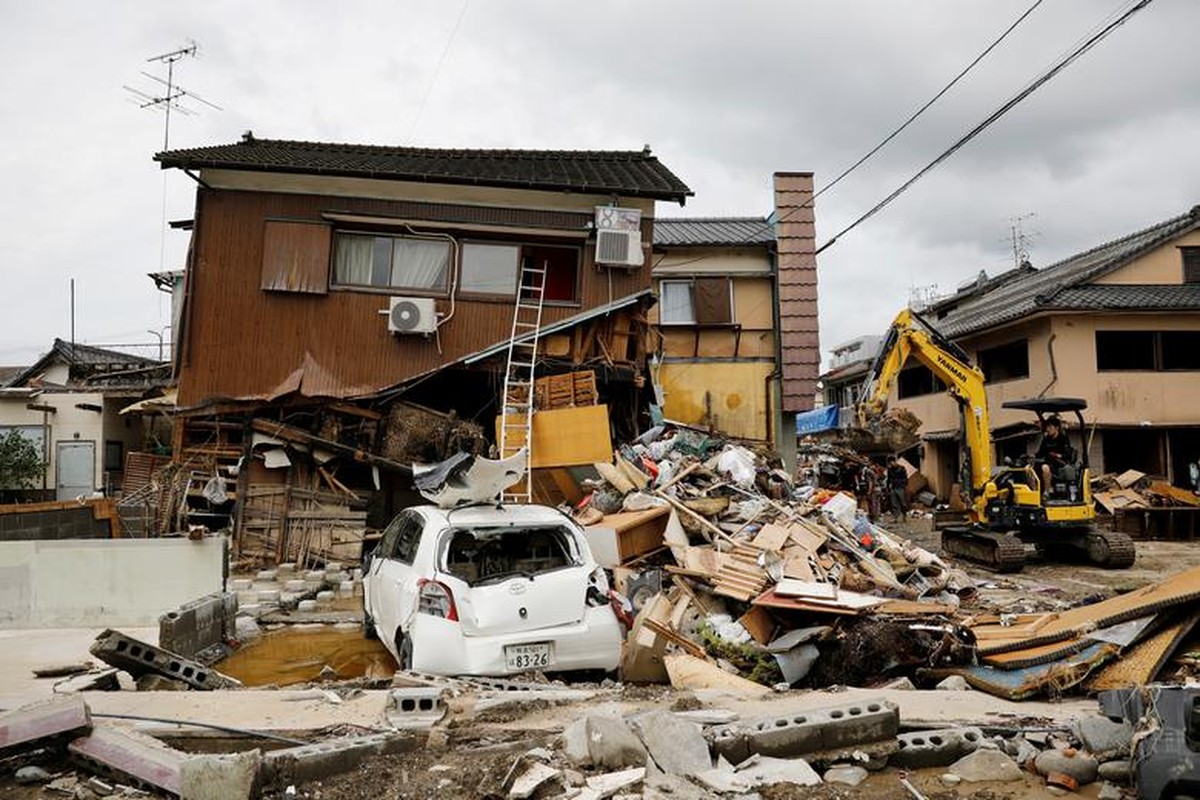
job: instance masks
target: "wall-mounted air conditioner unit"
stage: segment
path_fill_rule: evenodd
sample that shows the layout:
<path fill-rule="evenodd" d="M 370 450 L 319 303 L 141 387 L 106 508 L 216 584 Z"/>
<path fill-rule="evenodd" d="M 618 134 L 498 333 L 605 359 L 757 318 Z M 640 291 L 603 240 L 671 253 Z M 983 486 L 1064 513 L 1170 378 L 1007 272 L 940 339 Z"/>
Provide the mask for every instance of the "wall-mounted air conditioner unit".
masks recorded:
<path fill-rule="evenodd" d="M 605 266 L 641 267 L 646 259 L 641 244 L 641 212 L 636 209 L 619 208 L 614 206 L 600 206 L 595 208 L 596 248 L 596 263 Z"/>
<path fill-rule="evenodd" d="M 391 297 L 387 313 L 388 319 L 388 332 L 396 334 L 430 334 L 435 332 L 437 325 L 435 300 L 431 298 L 403 297 Z"/>

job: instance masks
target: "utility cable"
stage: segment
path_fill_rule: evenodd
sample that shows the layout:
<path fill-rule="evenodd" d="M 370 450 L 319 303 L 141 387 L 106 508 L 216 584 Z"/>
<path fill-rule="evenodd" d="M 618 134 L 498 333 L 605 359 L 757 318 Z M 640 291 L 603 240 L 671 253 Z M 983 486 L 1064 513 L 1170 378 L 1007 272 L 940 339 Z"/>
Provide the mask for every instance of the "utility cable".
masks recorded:
<path fill-rule="evenodd" d="M 1020 16 L 948 83 L 929 100 L 912 114 L 901 124 L 864 155 L 815 193 L 809 203 L 814 202 L 816 198 L 833 187 L 867 161 L 909 126 L 953 87 L 975 67 L 1033 12 L 1044 0 L 1036 0 Z"/>
<path fill-rule="evenodd" d="M 1089 38 L 972 129 L 882 200 L 841 230 L 815 251 L 814 255 L 819 254 L 834 244 L 841 237 L 880 211 L 927 174 L 989 127 L 1017 105 L 1122 25 L 1135 14 L 1148 6 L 1154 0 L 1141 0 Z"/>

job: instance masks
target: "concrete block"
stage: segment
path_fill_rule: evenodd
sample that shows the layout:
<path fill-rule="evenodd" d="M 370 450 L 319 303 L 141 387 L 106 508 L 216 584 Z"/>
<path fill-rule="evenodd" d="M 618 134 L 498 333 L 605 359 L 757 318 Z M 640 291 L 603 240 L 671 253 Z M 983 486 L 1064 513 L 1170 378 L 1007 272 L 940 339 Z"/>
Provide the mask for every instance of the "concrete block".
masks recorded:
<path fill-rule="evenodd" d="M 88 707 L 79 696 L 60 694 L 50 699 L 25 705 L 0 714 L 0 755 L 18 752 L 49 740 L 74 738 L 91 730 L 92 724 Z"/>
<path fill-rule="evenodd" d="M 899 750 L 888 759 L 891 766 L 909 769 L 948 766 L 977 748 L 984 738 L 982 733 L 977 727 L 960 728 L 910 732 L 898 735 Z"/>
<path fill-rule="evenodd" d="M 299 600 L 297 606 L 298 611 L 305 612 L 312 612 L 318 610 L 318 605 L 315 600 L 307 599 L 305 600 Z"/>
<path fill-rule="evenodd" d="M 279 577 L 284 578 L 294 575 L 297 571 L 297 565 L 293 562 L 284 562 L 286 563 L 279 564 L 276 569 Z"/>
<path fill-rule="evenodd" d="M 139 736 L 114 729 L 97 727 L 90 735 L 78 738 L 69 745 L 68 749 L 72 756 L 87 763 L 90 767 L 127 782 L 131 778 L 137 782 L 178 795 L 181 790 L 181 769 L 185 754 L 162 745 L 150 737 Z"/>
<path fill-rule="evenodd" d="M 741 724 L 727 725 L 713 729 L 709 735 L 714 753 L 723 756 L 732 763 L 739 763 L 751 754 L 787 758 L 820 752 L 841 751 L 859 744 L 875 742 L 895 737 L 899 729 L 898 707 L 884 699 L 851 702 L 837 706 L 798 712 L 792 716 L 768 718 Z"/>
<path fill-rule="evenodd" d="M 303 580 L 310 583 L 323 583 L 325 579 L 325 570 L 308 570 L 303 573 Z"/>
<path fill-rule="evenodd" d="M 344 565 L 340 562 L 326 562 L 325 567 L 325 571 L 327 574 L 331 572 L 339 572 L 344 569 Z"/>
<path fill-rule="evenodd" d="M 207 690 L 237 685 L 237 682 L 202 664 L 135 639 L 112 629 L 108 629 L 99 635 L 90 648 L 91 654 L 111 665 L 126 671 L 135 678 L 152 673 L 183 681 L 193 688 Z"/>
<path fill-rule="evenodd" d="M 239 592 L 250 591 L 253 587 L 253 581 L 250 579 L 230 579 L 228 582 L 228 591 Z"/>
<path fill-rule="evenodd" d="M 184 604 L 159 617 L 159 646 L 163 649 L 194 660 L 202 652 L 217 649 L 233 638 L 238 606 L 238 596 L 232 592 L 217 592 Z M 228 653 L 217 653 L 217 659 Z"/>
<path fill-rule="evenodd" d="M 276 570 L 262 570 L 257 573 L 255 580 L 266 582 L 275 581 L 279 575 Z"/>
<path fill-rule="evenodd" d="M 260 604 L 267 605 L 279 606 L 281 602 L 281 592 L 278 590 L 260 590 L 258 593 L 258 601 Z"/>
<path fill-rule="evenodd" d="M 333 603 L 336 594 L 332 591 L 324 590 L 318 593 L 315 599 L 318 604 L 328 605 Z"/>
<path fill-rule="evenodd" d="M 640 741 L 620 718 L 597 715 L 589 715 L 586 719 L 589 752 L 592 764 L 598 769 L 619 769 L 633 767 L 644 767 L 647 762 L 647 752 Z"/>
<path fill-rule="evenodd" d="M 355 587 L 355 583 L 352 581 L 342 581 L 338 586 L 338 593 L 342 596 L 349 596 L 353 595 Z"/>
<path fill-rule="evenodd" d="M 284 590 L 293 593 L 305 593 L 308 589 L 308 583 L 304 580 L 297 579 L 287 580 L 284 586 Z"/>
<path fill-rule="evenodd" d="M 254 750 L 232 754 L 205 754 L 188 757 L 183 762 L 181 768 L 181 800 L 250 800 L 255 794 L 261 757 L 260 750 Z"/>
<path fill-rule="evenodd" d="M 337 585 L 344 581 L 352 579 L 350 573 L 338 570 L 340 571 L 327 571 L 324 577 L 324 581 L 326 584 Z"/>
<path fill-rule="evenodd" d="M 261 789 L 269 789 L 319 780 L 354 769 L 369 756 L 410 752 L 423 746 L 425 738 L 409 734 L 372 734 L 363 736 L 327 740 L 309 745 L 272 751 L 264 754 L 259 772 Z"/>
<path fill-rule="evenodd" d="M 634 718 L 633 724 L 651 757 L 661 770 L 669 774 L 687 775 L 710 769 L 712 765 L 712 759 L 700 726 L 676 716 L 669 711 L 661 710 Z"/>
<path fill-rule="evenodd" d="M 445 715 L 447 707 L 443 700 L 443 689 L 439 687 L 392 688 L 385 709 L 385 715 L 392 727 L 399 729 L 417 729 L 431 727 Z"/>

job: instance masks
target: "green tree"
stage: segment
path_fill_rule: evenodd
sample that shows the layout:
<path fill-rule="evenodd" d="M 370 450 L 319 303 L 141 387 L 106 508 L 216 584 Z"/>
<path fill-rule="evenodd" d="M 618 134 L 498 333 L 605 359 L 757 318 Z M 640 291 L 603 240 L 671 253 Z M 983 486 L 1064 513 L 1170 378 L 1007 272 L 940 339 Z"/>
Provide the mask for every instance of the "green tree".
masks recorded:
<path fill-rule="evenodd" d="M 41 478 L 45 467 L 37 447 L 28 439 L 14 429 L 6 435 L 0 436 L 0 489 L 25 489 L 34 487 Z"/>

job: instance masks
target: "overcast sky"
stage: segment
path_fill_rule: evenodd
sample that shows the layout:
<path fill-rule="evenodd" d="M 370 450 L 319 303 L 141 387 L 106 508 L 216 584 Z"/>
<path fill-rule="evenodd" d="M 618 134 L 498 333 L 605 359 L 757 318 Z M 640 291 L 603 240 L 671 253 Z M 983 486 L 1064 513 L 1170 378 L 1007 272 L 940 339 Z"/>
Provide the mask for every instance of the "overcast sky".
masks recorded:
<path fill-rule="evenodd" d="M 684 208 L 660 203 L 659 216 L 769 213 L 773 170 L 809 170 L 823 186 L 932 95 L 1030 5 L 1032 1 L 836 0 L 817 2 L 478 0 L 411 2 L 256 2 L 7 3 L 0 33 L 0 270 L 0 364 L 28 364 L 70 330 L 68 280 L 76 280 L 76 338 L 91 343 L 151 342 L 169 321 L 169 304 L 145 274 L 182 266 L 188 234 L 163 231 L 163 218 L 190 218 L 194 186 L 180 172 L 162 172 L 150 158 L 163 144 L 163 117 L 131 104 L 123 84 L 154 94 L 156 86 L 139 71 L 164 72 L 145 59 L 197 40 L 201 56 L 176 65 L 178 83 L 224 109 L 172 117 L 172 148 L 233 142 L 248 128 L 259 137 L 445 147 L 640 149 L 645 143 L 697 193 Z M 1200 2 L 1157 0 L 871 221 L 846 236 L 819 258 L 822 349 L 861 334 L 880 332 L 917 286 L 950 290 L 982 269 L 993 274 L 1011 266 L 1010 219 L 1022 215 L 1035 267 L 1184 211 L 1200 201 Z M 1046 0 L 994 53 L 886 150 L 817 201 L 818 241 L 823 242 L 996 108 L 1130 0 Z"/>

